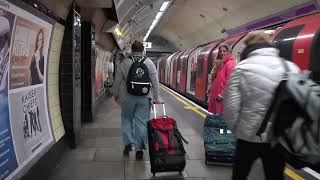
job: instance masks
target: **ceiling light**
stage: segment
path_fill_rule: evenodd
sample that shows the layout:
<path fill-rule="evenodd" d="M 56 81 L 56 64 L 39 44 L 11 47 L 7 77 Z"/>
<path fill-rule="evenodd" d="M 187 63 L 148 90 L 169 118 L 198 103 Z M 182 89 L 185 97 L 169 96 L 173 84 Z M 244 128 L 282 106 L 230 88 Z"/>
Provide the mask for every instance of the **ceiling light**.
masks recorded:
<path fill-rule="evenodd" d="M 122 33 L 118 27 L 115 28 L 115 32 L 118 36 L 122 36 Z"/>
<path fill-rule="evenodd" d="M 167 7 L 169 3 L 169 1 L 165 1 L 162 5 L 160 9 L 160 11 L 164 11 Z"/>
<path fill-rule="evenodd" d="M 264 33 L 268 34 L 272 34 L 271 35 L 275 33 L 275 30 L 265 30 Z"/>
<path fill-rule="evenodd" d="M 155 18 L 155 19 L 159 19 L 161 16 L 163 12 L 158 12 Z"/>
<path fill-rule="evenodd" d="M 153 19 L 155 20 L 151 23 L 155 25 L 158 21 L 158 19 Z"/>
<path fill-rule="evenodd" d="M 155 26 L 155 24 L 152 24 L 149 29 L 151 31 Z"/>

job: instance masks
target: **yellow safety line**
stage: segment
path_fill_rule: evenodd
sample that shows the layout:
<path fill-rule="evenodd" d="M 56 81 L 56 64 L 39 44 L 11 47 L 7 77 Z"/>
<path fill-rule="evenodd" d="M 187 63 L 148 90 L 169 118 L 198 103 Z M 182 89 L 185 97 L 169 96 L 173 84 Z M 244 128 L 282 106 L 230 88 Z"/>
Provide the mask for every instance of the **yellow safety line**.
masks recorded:
<path fill-rule="evenodd" d="M 188 103 L 176 95 L 171 92 L 161 85 L 160 87 L 168 93 L 174 97 L 179 101 L 184 104 L 187 108 L 193 111 L 202 117 L 205 118 L 206 116 L 205 114 L 199 111 L 199 110 L 192 106 Z"/>
<path fill-rule="evenodd" d="M 294 180 L 305 180 L 305 179 L 290 169 L 286 167 L 285 168 L 284 173 Z"/>
<path fill-rule="evenodd" d="M 199 110 L 200 108 L 195 106 L 192 108 Z M 183 107 L 186 109 L 191 109 L 188 107 Z"/>
<path fill-rule="evenodd" d="M 160 85 L 161 88 L 174 97 L 179 101 L 187 107 L 185 107 L 183 108 L 189 109 L 196 113 L 202 117 L 205 118 L 206 116 L 207 115 L 203 113 L 198 110 L 198 107 L 195 107 L 191 105 L 184 100 L 179 97 L 175 94 L 171 92 L 172 90 L 162 85 Z M 294 180 L 305 180 L 305 179 L 287 167 L 285 167 L 284 173 L 288 176 Z"/>

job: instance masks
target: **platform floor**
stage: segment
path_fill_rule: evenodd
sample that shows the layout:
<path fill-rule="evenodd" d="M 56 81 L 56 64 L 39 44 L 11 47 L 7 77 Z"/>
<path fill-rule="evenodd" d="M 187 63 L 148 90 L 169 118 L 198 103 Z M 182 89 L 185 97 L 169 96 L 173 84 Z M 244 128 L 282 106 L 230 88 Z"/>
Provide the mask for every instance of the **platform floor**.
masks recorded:
<path fill-rule="evenodd" d="M 120 180 L 153 179 L 170 179 L 203 180 L 227 180 L 231 179 L 232 166 L 228 165 L 214 164 L 207 167 L 204 162 L 204 152 L 202 136 L 202 129 L 205 113 L 201 109 L 197 107 L 163 87 L 161 87 L 160 92 L 161 99 L 166 103 L 167 114 L 177 120 L 178 127 L 183 135 L 189 142 L 185 147 L 187 154 L 187 162 L 185 170 L 181 176 L 177 172 L 167 173 L 157 173 L 154 178 L 150 171 L 150 164 L 147 150 L 144 153 L 145 156 L 143 161 L 135 161 L 135 152 L 131 152 L 129 157 L 122 157 L 123 146 L 121 132 L 120 107 L 110 98 L 106 97 L 104 101 L 97 109 L 97 116 L 93 123 L 84 124 L 81 133 L 81 142 L 77 149 L 71 150 L 65 154 L 58 166 L 54 169 L 49 179 L 54 180 Z M 250 174 L 249 180 L 264 180 L 261 162 L 257 160 Z M 314 179 L 308 175 L 304 177 L 287 168 L 286 179 Z"/>

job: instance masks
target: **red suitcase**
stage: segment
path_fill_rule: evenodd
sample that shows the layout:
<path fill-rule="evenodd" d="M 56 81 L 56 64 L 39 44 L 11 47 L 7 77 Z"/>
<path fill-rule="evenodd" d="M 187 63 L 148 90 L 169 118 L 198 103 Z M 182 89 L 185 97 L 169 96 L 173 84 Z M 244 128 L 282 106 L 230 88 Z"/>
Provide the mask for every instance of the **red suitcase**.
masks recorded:
<path fill-rule="evenodd" d="M 164 102 L 161 103 L 163 110 L 163 116 L 157 117 L 156 104 L 153 105 L 154 115 L 155 117 L 149 121 L 147 125 L 148 131 L 148 137 L 149 151 L 151 167 L 151 171 L 154 175 L 158 172 L 164 172 L 177 171 L 181 173 L 184 170 L 186 162 L 185 155 L 186 153 L 182 141 L 188 143 L 182 136 L 177 127 L 176 122 L 174 119 L 166 116 Z"/>

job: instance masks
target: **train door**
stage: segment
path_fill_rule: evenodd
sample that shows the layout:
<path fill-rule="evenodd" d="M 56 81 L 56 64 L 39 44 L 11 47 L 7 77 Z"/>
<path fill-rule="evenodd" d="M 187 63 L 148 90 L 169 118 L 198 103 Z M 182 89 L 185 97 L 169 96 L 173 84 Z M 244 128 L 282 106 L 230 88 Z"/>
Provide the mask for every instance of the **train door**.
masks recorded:
<path fill-rule="evenodd" d="M 245 39 L 245 37 L 244 39 L 245 33 L 240 40 L 234 44 L 233 48 L 232 49 L 232 55 L 233 57 L 236 61 L 236 63 L 239 63 L 241 59 L 241 54 L 245 47 L 246 47 L 244 43 Z"/>
<path fill-rule="evenodd" d="M 166 56 L 163 60 L 162 58 L 161 65 L 161 81 L 164 85 L 165 84 L 165 80 L 166 66 L 166 62 L 168 57 L 169 59 L 169 55 L 167 58 Z"/>
<path fill-rule="evenodd" d="M 173 68 L 174 64 L 173 65 L 174 61 L 174 60 L 179 53 L 180 52 L 176 52 L 175 54 L 171 59 L 169 63 L 170 67 L 170 71 L 169 78 L 170 76 L 168 84 L 171 88 L 172 86 L 173 78 L 174 70 L 174 66 Z"/>
<path fill-rule="evenodd" d="M 180 76 L 180 80 L 178 88 L 179 91 L 184 93 L 185 92 L 186 92 L 187 73 L 188 65 L 188 58 L 191 53 L 191 52 L 195 50 L 195 48 L 188 50 L 179 58 L 180 66 L 177 67 L 180 68 L 177 73 L 179 74 L 176 76 Z"/>
<path fill-rule="evenodd" d="M 319 84 L 320 84 L 320 29 L 319 27 L 315 35 L 312 43 L 310 59 L 309 68 L 310 72 L 311 70 L 311 75 L 310 77 Z"/>
<path fill-rule="evenodd" d="M 172 62 L 173 60 L 173 71 L 172 76 L 171 87 L 176 90 L 177 88 L 177 72 L 178 64 L 178 60 L 183 53 L 185 51 L 183 51 L 179 53 L 173 58 Z"/>
<path fill-rule="evenodd" d="M 211 49 L 217 45 L 218 44 L 217 42 L 213 42 L 204 47 L 198 55 L 197 67 L 196 80 L 196 91 L 195 95 L 199 101 L 200 100 L 203 104 L 205 104 L 206 96 L 207 84 L 207 80 L 208 68 L 207 70 L 208 62 L 208 57 Z"/>
<path fill-rule="evenodd" d="M 311 78 L 316 81 L 320 81 L 320 63 L 319 54 L 320 46 L 319 41 L 320 15 L 318 12 L 317 14 L 311 15 L 291 21 L 282 27 L 280 31 L 275 34 L 273 41 L 275 45 L 280 51 L 280 56 L 293 62 L 297 64 L 302 70 L 309 69 L 311 72 Z"/>
<path fill-rule="evenodd" d="M 179 90 L 180 90 L 181 75 L 182 68 L 182 64 L 181 60 L 184 54 L 185 53 L 182 53 L 177 60 L 177 72 L 176 85 L 176 89 Z"/>
<path fill-rule="evenodd" d="M 170 63 L 172 59 L 172 57 L 177 53 L 175 53 L 171 55 L 166 59 L 165 64 L 165 69 L 164 67 L 165 71 L 165 84 L 169 86 L 170 82 L 170 78 L 171 68 Z"/>
<path fill-rule="evenodd" d="M 218 55 L 218 49 L 216 45 L 215 47 L 211 48 L 211 49 L 208 55 L 208 59 L 207 74 L 207 86 L 206 88 L 208 92 L 209 86 L 212 85 L 208 83 L 210 77 L 208 77 L 212 75 L 210 74 L 212 70 L 214 62 L 216 59 L 217 53 Z M 206 103 L 208 103 L 209 94 L 207 94 L 206 99 Z"/>
<path fill-rule="evenodd" d="M 288 60 L 293 61 L 293 56 L 292 58 L 293 51 L 293 47 L 299 33 L 304 27 L 305 25 L 302 24 L 302 25 L 293 26 L 293 27 L 286 28 L 278 33 L 275 37 L 273 41 L 274 45 L 280 50 L 280 56 Z"/>
<path fill-rule="evenodd" d="M 201 50 L 204 47 L 198 47 L 189 55 L 188 59 L 187 76 L 187 83 L 186 92 L 191 95 L 195 96 L 196 79 L 197 65 L 197 60 L 198 54 Z"/>
<path fill-rule="evenodd" d="M 159 59 L 157 68 L 158 72 L 159 76 L 158 74 L 159 80 L 159 82 L 162 82 L 162 75 L 163 73 L 162 62 L 165 58 L 166 59 L 167 56 L 163 56 L 165 57 L 162 57 Z"/>

